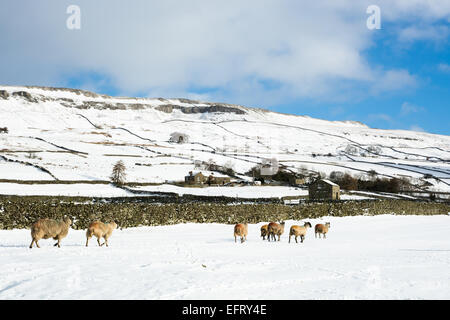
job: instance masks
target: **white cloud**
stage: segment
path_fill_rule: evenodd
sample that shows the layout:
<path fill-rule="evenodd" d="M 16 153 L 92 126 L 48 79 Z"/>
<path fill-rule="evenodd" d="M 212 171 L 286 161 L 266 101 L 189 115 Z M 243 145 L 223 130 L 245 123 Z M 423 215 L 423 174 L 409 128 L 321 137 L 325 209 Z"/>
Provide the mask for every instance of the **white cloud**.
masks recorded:
<path fill-rule="evenodd" d="M 388 91 L 393 91 L 411 88 L 418 86 L 418 80 L 415 76 L 411 74 L 406 70 L 390 70 L 378 73 L 378 77 L 374 83 L 371 89 L 372 94 L 378 95 L 379 94 Z"/>
<path fill-rule="evenodd" d="M 118 0 L 76 1 L 81 9 L 81 31 L 71 31 L 66 28 L 66 8 L 72 1 L 44 1 L 8 2 L 0 12 L 0 35 L 4 44 L 8 44 L 0 53 L 0 83 L 51 85 L 64 82 L 65 76 L 82 72 L 94 72 L 105 75 L 124 94 L 143 93 L 159 96 L 197 96 L 196 88 L 202 88 L 202 97 L 245 104 L 269 105 L 299 98 L 334 99 L 351 98 L 351 94 L 380 94 L 387 91 L 403 90 L 417 85 L 417 78 L 407 70 L 383 68 L 367 61 L 363 54 L 374 45 L 372 37 L 376 34 L 366 28 L 366 8 L 373 1 L 325 0 L 317 2 L 278 0 L 219 1 L 199 0 L 183 1 L 167 0 L 153 1 L 135 0 L 129 3 Z M 450 10 L 445 1 L 379 1 L 383 21 L 409 20 L 413 14 L 426 19 L 446 18 Z M 441 3 L 440 11 L 435 3 Z"/>
<path fill-rule="evenodd" d="M 413 131 L 422 132 L 426 132 L 423 128 L 417 125 L 411 125 L 409 129 L 409 130 Z"/>
<path fill-rule="evenodd" d="M 443 25 L 431 25 L 425 26 L 421 25 L 414 25 L 403 29 L 400 31 L 398 37 L 400 41 L 405 42 L 413 42 L 421 40 L 430 40 L 435 42 L 439 42 L 445 40 L 447 40 L 450 34 L 450 27 Z"/>
<path fill-rule="evenodd" d="M 408 102 L 404 102 L 401 107 L 401 113 L 400 111 L 401 116 L 405 116 L 414 113 L 423 112 L 425 109 L 423 107 L 412 104 Z"/>
<path fill-rule="evenodd" d="M 442 63 L 438 65 L 438 69 L 443 72 L 448 73 L 450 73 L 450 65 L 449 65 L 445 63 Z"/>
<path fill-rule="evenodd" d="M 391 123 L 394 121 L 391 116 L 390 116 L 386 114 L 369 114 L 368 116 L 368 120 L 371 121 L 379 121 L 379 120 Z"/>

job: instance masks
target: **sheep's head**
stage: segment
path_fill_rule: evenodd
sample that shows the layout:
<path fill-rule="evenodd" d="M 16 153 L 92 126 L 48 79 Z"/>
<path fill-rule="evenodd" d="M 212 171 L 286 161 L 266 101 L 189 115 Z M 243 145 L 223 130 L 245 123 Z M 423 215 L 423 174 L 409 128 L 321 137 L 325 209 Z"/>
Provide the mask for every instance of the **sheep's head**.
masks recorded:
<path fill-rule="evenodd" d="M 115 229 L 119 226 L 114 222 L 112 222 L 111 225 L 113 229 Z"/>
<path fill-rule="evenodd" d="M 306 222 L 304 225 L 305 227 L 309 227 L 312 228 L 312 226 L 310 222 Z"/>
<path fill-rule="evenodd" d="M 330 222 L 326 222 L 325 225 L 326 226 L 329 228 L 330 228 Z"/>
<path fill-rule="evenodd" d="M 72 224 L 72 220 L 68 217 L 67 216 L 64 220 L 65 223 L 70 226 Z"/>

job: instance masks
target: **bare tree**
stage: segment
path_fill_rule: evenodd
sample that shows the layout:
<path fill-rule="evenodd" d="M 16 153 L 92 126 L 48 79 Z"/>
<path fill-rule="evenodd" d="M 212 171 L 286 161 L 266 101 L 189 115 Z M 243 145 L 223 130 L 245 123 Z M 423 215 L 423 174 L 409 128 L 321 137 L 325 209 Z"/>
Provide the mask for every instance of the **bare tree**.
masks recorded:
<path fill-rule="evenodd" d="M 121 160 L 117 162 L 116 163 L 113 168 L 110 178 L 113 183 L 114 184 L 119 185 L 123 185 L 125 182 L 126 173 L 125 172 L 126 168 L 123 162 Z"/>

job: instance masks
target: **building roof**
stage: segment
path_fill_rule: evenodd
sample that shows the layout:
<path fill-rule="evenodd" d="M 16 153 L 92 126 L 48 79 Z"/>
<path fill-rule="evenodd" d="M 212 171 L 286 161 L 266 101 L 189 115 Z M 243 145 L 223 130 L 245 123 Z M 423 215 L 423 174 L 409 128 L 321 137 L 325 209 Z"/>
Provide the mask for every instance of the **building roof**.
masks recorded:
<path fill-rule="evenodd" d="M 206 171 L 193 171 L 193 176 L 197 176 L 197 175 L 201 174 L 206 177 L 210 176 L 211 174 L 214 177 L 218 178 L 222 178 L 229 177 L 228 175 L 221 174 L 217 172 L 215 172 L 204 170 Z M 189 176 L 189 175 L 190 174 L 186 175 Z"/>
<path fill-rule="evenodd" d="M 325 179 L 322 179 L 317 181 L 321 181 L 333 186 L 338 186 L 339 188 L 339 185 L 329 180 Z"/>

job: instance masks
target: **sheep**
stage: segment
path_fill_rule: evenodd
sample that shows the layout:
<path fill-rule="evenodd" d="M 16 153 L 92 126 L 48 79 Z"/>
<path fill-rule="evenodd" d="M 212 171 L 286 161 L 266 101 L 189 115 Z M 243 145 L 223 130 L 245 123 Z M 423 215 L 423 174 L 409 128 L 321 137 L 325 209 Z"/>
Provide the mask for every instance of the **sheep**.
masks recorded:
<path fill-rule="evenodd" d="M 264 225 L 263 225 L 260 230 L 261 232 L 261 238 L 262 236 L 264 241 L 265 239 L 265 238 L 268 234 L 268 224 Z"/>
<path fill-rule="evenodd" d="M 276 241 L 275 236 L 278 235 L 278 241 L 280 241 L 281 234 L 282 235 L 284 232 L 285 222 L 281 222 L 280 224 L 274 222 L 270 222 L 268 226 L 268 241 L 270 241 L 271 236 L 273 240 Z"/>
<path fill-rule="evenodd" d="M 241 243 L 242 243 L 247 240 L 246 238 L 248 234 L 248 224 L 246 223 L 244 224 L 236 224 L 234 228 L 234 234 L 235 242 L 237 242 L 237 238 L 238 236 L 241 237 Z"/>
<path fill-rule="evenodd" d="M 50 219 L 41 219 L 34 223 L 31 227 L 31 233 L 32 241 L 29 248 L 33 247 L 34 242 L 39 249 L 40 247 L 38 241 L 42 239 L 47 239 L 52 238 L 58 242 L 53 245 L 60 248 L 60 244 L 61 240 L 67 236 L 70 227 L 73 222 L 67 217 L 62 221 L 58 221 Z"/>
<path fill-rule="evenodd" d="M 289 244 L 291 241 L 291 236 L 295 236 L 295 240 L 297 244 L 298 243 L 297 238 L 299 235 L 301 239 L 301 243 L 303 243 L 304 240 L 307 232 L 307 229 L 312 227 L 311 223 L 309 222 L 307 222 L 303 225 L 305 226 L 299 226 L 295 225 L 291 226 L 289 236 Z"/>
<path fill-rule="evenodd" d="M 317 234 L 319 234 L 319 238 L 321 238 L 321 234 L 323 234 L 323 237 L 326 238 L 326 234 L 328 231 L 330 227 L 330 222 L 326 222 L 324 226 L 324 224 L 316 224 L 315 227 L 315 236 L 317 239 Z"/>
<path fill-rule="evenodd" d="M 117 224 L 114 222 L 108 223 L 106 224 L 99 221 L 93 221 L 89 226 L 86 232 L 86 247 L 88 247 L 88 243 L 90 238 L 92 238 L 93 235 L 96 236 L 97 240 L 99 246 L 103 246 L 105 243 L 108 248 L 108 239 L 111 235 L 113 231 L 113 230 L 117 228 Z M 100 243 L 100 239 L 103 237 L 105 241 L 106 242 L 102 244 Z"/>

